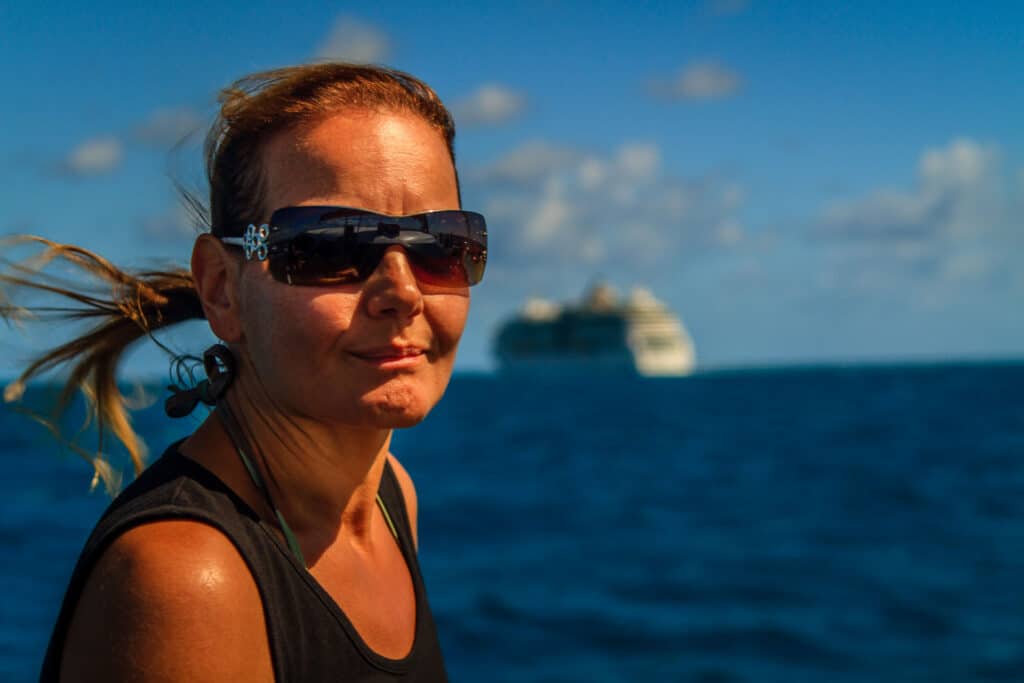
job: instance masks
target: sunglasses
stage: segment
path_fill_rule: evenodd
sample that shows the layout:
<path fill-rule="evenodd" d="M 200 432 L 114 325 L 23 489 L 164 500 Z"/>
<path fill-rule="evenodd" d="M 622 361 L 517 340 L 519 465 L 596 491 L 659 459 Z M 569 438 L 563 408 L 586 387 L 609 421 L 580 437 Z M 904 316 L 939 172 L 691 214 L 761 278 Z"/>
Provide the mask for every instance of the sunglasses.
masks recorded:
<path fill-rule="evenodd" d="M 243 248 L 247 260 L 267 261 L 271 275 L 278 281 L 294 285 L 321 286 L 362 282 L 375 270 L 389 247 L 399 245 L 404 248 L 413 272 L 419 282 L 444 287 L 473 286 L 482 280 L 487 258 L 487 232 L 485 218 L 479 213 L 457 210 L 434 211 L 404 216 L 390 216 L 355 208 L 328 206 L 299 206 L 279 209 L 273 213 L 268 224 L 247 226 L 244 237 L 221 237 L 223 243 Z"/>

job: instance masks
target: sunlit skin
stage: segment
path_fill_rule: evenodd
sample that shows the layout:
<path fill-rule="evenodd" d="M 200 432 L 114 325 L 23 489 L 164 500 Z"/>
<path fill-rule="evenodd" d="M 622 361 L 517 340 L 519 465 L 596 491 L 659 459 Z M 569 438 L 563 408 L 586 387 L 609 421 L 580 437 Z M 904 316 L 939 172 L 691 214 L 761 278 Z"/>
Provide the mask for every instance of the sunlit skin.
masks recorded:
<path fill-rule="evenodd" d="M 239 250 L 206 235 L 197 240 L 191 268 L 212 331 L 232 348 L 240 368 L 226 400 L 263 457 L 257 459 L 274 500 L 298 538 L 310 572 L 336 601 L 370 647 L 386 657 L 401 658 L 412 648 L 416 619 L 415 598 L 409 570 L 374 500 L 385 464 L 389 460 L 396 471 L 415 532 L 416 495 L 407 473 L 388 451 L 392 429 L 417 424 L 439 400 L 449 380 L 469 306 L 468 288 L 433 288 L 417 281 L 401 246 L 391 247 L 373 274 L 363 283 L 326 287 L 291 286 L 272 279 L 263 262 L 245 262 Z M 246 566 L 230 542 L 216 530 L 194 521 L 148 523 L 121 536 L 100 559 L 77 607 L 65 651 L 62 677 L 68 680 L 273 680 L 260 596 Z M 348 111 L 300 129 L 279 133 L 264 147 L 264 220 L 278 207 L 319 204 L 358 207 L 393 216 L 459 207 L 455 170 L 440 132 L 414 115 L 394 112 Z M 181 451 L 215 473 L 274 527 L 276 522 L 264 497 L 250 481 L 216 415 L 182 445 Z"/>

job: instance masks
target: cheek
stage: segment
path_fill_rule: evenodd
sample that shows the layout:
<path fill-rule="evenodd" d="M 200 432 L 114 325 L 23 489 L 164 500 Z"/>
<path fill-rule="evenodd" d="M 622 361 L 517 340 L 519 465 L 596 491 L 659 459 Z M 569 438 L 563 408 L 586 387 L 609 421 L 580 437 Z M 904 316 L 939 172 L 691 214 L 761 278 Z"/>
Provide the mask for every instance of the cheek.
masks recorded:
<path fill-rule="evenodd" d="M 433 365 L 434 371 L 430 390 L 432 403 L 436 403 L 442 396 L 450 380 L 454 365 L 458 345 L 463 333 L 468 315 L 469 301 L 468 297 L 444 296 L 445 301 L 436 306 L 427 306 L 425 313 L 431 325 L 438 354 L 437 360 Z"/>
<path fill-rule="evenodd" d="M 319 364 L 350 326 L 356 304 L 356 297 L 336 292 L 318 295 L 306 288 L 281 286 L 275 282 L 255 289 L 255 296 L 245 302 L 247 309 L 255 312 L 247 319 L 246 338 L 253 360 L 264 379 L 279 378 L 286 372 L 293 377 L 316 377 Z"/>
<path fill-rule="evenodd" d="M 428 296 L 425 308 L 425 314 L 429 321 L 435 337 L 440 356 L 447 359 L 450 364 L 454 359 L 454 354 L 465 327 L 468 315 L 469 305 L 469 296 L 444 295 L 435 300 Z"/>

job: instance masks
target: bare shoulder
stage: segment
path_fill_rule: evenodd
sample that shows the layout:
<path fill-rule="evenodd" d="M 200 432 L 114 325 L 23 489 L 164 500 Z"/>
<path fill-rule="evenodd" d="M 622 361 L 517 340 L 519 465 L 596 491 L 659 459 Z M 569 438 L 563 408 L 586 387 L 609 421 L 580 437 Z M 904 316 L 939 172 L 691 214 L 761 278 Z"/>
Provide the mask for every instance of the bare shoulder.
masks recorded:
<path fill-rule="evenodd" d="M 418 546 L 417 517 L 418 505 L 414 484 L 411 477 L 395 456 L 389 453 L 388 458 L 402 492 L 408 513 L 413 536 L 414 543 Z"/>
<path fill-rule="evenodd" d="M 196 521 L 170 520 L 141 525 L 118 537 L 98 560 L 87 581 L 70 624 L 62 660 L 62 681 L 106 680 L 111 681 L 158 681 L 273 680 L 273 675 L 260 596 L 249 569 L 233 544 L 217 529 Z"/>

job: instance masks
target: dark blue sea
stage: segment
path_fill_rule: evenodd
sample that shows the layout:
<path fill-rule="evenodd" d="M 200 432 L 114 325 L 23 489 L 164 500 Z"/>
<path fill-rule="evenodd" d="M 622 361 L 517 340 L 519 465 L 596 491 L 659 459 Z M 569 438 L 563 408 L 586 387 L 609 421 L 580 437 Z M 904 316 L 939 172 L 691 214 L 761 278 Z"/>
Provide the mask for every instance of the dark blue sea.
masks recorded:
<path fill-rule="evenodd" d="M 1024 681 L 1024 363 L 785 369 L 707 373 L 684 379 L 509 380 L 487 376 L 456 376 L 444 400 L 423 425 L 396 435 L 393 449 L 413 475 L 419 491 L 421 558 L 451 677 L 465 682 L 648 681 L 737 682 Z M 74 560 L 106 500 L 103 492 L 87 493 L 90 473 L 81 459 L 61 452 L 45 431 L 9 408 L 0 408 L 3 477 L 0 481 L 0 681 L 33 680 Z M 156 404 L 135 419 L 154 452 L 194 428 L 195 421 L 169 421 Z"/>

